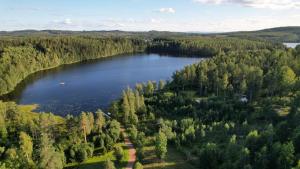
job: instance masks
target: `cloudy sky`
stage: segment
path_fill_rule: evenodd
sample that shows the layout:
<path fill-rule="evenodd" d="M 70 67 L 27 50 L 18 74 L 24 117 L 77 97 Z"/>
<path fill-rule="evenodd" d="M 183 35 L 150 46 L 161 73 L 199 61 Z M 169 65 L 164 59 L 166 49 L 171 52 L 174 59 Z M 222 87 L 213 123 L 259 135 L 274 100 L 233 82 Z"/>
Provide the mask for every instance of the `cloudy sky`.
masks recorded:
<path fill-rule="evenodd" d="M 9 30 L 36 29 L 40 30 L 47 29 L 80 30 L 113 30 L 138 31 L 159 30 L 187 32 L 218 32 L 248 30 L 254 30 L 282 26 L 300 26 L 300 0 L 0 0 L 0 31 Z"/>

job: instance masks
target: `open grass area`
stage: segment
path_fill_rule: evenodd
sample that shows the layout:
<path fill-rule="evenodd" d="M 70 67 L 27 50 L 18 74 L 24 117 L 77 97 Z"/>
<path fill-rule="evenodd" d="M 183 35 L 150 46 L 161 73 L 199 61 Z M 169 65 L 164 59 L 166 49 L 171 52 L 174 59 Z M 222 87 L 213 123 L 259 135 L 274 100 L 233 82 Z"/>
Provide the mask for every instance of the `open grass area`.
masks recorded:
<path fill-rule="evenodd" d="M 155 148 L 154 144 L 150 144 L 145 147 L 145 158 L 143 163 L 144 169 L 196 169 L 197 167 L 193 165 L 193 161 L 189 160 L 186 160 L 186 158 L 183 153 L 182 153 L 177 150 L 172 146 L 170 146 L 168 147 L 168 151 L 166 159 L 163 161 L 160 160 L 156 158 L 155 152 Z"/>
<path fill-rule="evenodd" d="M 38 105 L 36 104 L 33 104 L 29 105 L 18 105 L 18 109 L 22 112 L 24 112 L 22 113 L 27 115 L 23 117 L 25 121 L 29 119 L 28 118 L 30 119 L 35 118 L 33 119 L 38 119 L 40 114 L 41 113 L 35 112 L 33 111 L 38 108 Z M 65 121 L 66 120 L 62 117 L 57 115 L 55 115 L 53 116 L 58 123 L 64 123 Z"/>
<path fill-rule="evenodd" d="M 91 158 L 88 159 L 82 163 L 70 163 L 64 168 L 67 169 L 102 169 L 104 168 L 104 164 L 107 159 L 114 161 L 117 168 L 120 169 L 126 166 L 129 158 L 128 149 L 126 149 L 125 144 L 121 143 L 123 144 L 121 144 L 124 150 L 124 155 L 122 161 L 121 159 L 121 164 L 119 164 L 117 165 L 115 161 L 116 160 L 113 154 L 113 151 L 111 151 L 103 155 L 99 156 L 95 156 Z"/>

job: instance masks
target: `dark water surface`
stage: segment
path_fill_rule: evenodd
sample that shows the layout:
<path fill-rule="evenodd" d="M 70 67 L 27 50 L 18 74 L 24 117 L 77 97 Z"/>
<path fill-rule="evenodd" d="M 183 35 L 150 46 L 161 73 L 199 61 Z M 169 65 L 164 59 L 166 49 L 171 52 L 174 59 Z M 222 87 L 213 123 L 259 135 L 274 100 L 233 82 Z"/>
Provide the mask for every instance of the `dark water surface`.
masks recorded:
<path fill-rule="evenodd" d="M 36 111 L 54 112 L 52 113 L 60 115 L 73 114 L 77 114 L 83 111 L 94 111 L 100 108 L 102 109 L 106 109 L 112 101 L 120 97 L 122 90 L 126 88 L 127 86 L 134 87 L 136 83 L 146 82 L 149 80 L 170 80 L 173 72 L 182 68 L 187 65 L 194 63 L 201 60 L 200 58 L 163 56 L 156 54 L 135 54 L 131 55 L 127 55 L 115 56 L 86 62 L 63 66 L 49 70 L 39 72 L 31 75 L 19 85 L 17 87 L 15 91 L 9 95 L 9 100 L 13 100 L 20 104 L 38 104 L 40 108 Z"/>

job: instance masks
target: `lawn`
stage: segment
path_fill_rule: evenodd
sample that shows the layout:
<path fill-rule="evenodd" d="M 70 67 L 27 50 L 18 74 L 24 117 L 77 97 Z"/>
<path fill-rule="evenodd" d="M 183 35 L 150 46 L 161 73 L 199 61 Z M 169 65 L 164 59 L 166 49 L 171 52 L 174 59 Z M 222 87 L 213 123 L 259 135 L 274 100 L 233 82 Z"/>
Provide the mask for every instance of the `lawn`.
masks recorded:
<path fill-rule="evenodd" d="M 191 164 L 194 162 L 190 160 L 186 160 L 185 156 L 182 153 L 177 151 L 173 146 L 170 146 L 169 145 L 166 159 L 163 161 L 160 160 L 156 158 L 155 151 L 155 146 L 152 144 L 150 144 L 145 147 L 145 158 L 143 163 L 144 169 L 196 169 L 197 167 Z"/>
<path fill-rule="evenodd" d="M 82 163 L 70 163 L 64 168 L 67 169 L 102 169 L 104 168 L 104 164 L 107 159 L 109 159 L 113 161 L 115 161 L 115 158 L 113 154 L 113 151 L 112 151 L 100 156 L 95 156 L 91 158 L 88 158 L 87 160 Z M 122 163 L 118 165 L 117 166 L 115 162 L 115 164 L 118 169 L 120 169 L 126 166 L 127 163 L 129 158 L 128 151 L 125 146 L 125 144 L 121 143 L 123 144 L 121 144 L 124 150 L 124 154 L 123 158 L 121 162 Z"/>

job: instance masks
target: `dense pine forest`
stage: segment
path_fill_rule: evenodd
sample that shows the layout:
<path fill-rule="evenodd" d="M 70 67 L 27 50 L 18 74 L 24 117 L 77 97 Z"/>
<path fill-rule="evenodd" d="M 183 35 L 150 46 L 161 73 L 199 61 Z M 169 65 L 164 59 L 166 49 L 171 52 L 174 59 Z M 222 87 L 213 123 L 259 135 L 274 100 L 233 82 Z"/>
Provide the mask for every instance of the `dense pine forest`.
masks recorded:
<path fill-rule="evenodd" d="M 182 70 L 174 72 L 172 81 L 146 82 L 138 85 L 133 89 L 127 88 L 120 99 L 112 103 L 107 113 L 100 110 L 96 112 L 83 112 L 78 116 L 61 117 L 48 113 L 33 113 L 34 106 L 18 105 L 12 102 L 0 102 L 0 168 L 33 169 L 50 169 L 75 168 L 94 158 L 103 155 L 107 157 L 100 167 L 109 169 L 125 167 L 126 163 L 126 150 L 123 145 L 127 134 L 135 146 L 137 158 L 134 168 L 159 168 L 240 169 L 300 169 L 300 157 L 300 47 L 292 49 L 264 40 L 249 40 L 241 38 L 223 37 L 184 36 L 164 37 L 138 36 L 102 37 L 66 35 L 62 36 L 53 35 L 41 38 L 36 36 L 5 36 L 0 39 L 0 94 L 5 94 L 13 90 L 16 85 L 30 74 L 40 70 L 52 68 L 61 65 L 120 54 L 138 52 L 166 53 L 210 58 L 199 63 L 187 66 Z M 121 130 L 126 128 L 126 133 Z"/>
<path fill-rule="evenodd" d="M 38 71 L 55 67 L 66 64 L 104 57 L 120 54 L 138 52 L 144 51 L 146 45 L 144 41 L 138 39 L 118 38 L 103 38 L 81 37 L 71 36 L 73 37 L 47 37 L 43 38 L 33 37 L 28 37 L 0 38 L 0 45 L 0 94 L 5 94 L 13 90 L 15 86 L 30 74 Z"/>
<path fill-rule="evenodd" d="M 143 139 L 155 138 L 152 144 L 156 145 L 156 153 L 158 158 L 165 159 L 168 153 L 168 145 L 185 154 L 185 158 L 196 168 L 205 169 L 239 169 L 243 168 L 278 169 L 298 169 L 300 165 L 299 133 L 300 107 L 300 83 L 299 79 L 300 67 L 300 55 L 299 46 L 295 49 L 268 49 L 253 51 L 231 51 L 227 53 L 221 52 L 211 59 L 187 67 L 183 70 L 174 73 L 172 81 L 166 85 L 162 82 L 157 83 L 149 82 L 144 85 L 137 85 L 135 90 L 127 90 L 120 101 L 113 104 L 112 109 L 117 119 L 130 126 L 129 132 L 133 135 L 132 139 L 135 140 L 140 161 L 145 164 L 149 162 L 145 153 Z M 140 108 L 132 105 L 138 105 L 134 98 L 134 93 L 144 94 L 145 105 Z M 139 135 L 146 136 L 140 139 Z"/>
<path fill-rule="evenodd" d="M 267 29 L 256 31 L 245 31 L 239 32 L 225 33 L 217 34 L 217 36 L 219 35 L 223 36 L 238 37 L 250 39 L 262 39 L 271 41 L 276 42 L 299 42 L 300 40 L 300 31 L 299 26 L 292 26 L 288 27 L 280 27 Z"/>

